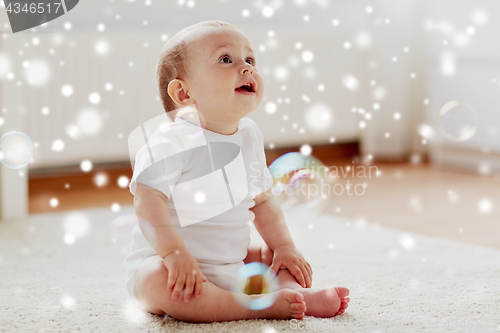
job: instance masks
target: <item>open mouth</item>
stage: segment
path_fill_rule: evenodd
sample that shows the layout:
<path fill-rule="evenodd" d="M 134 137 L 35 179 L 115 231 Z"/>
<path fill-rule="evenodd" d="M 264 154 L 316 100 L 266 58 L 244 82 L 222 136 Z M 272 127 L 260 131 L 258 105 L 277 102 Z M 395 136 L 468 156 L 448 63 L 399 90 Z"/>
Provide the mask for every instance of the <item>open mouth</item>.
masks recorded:
<path fill-rule="evenodd" d="M 254 86 L 251 81 L 235 89 L 235 91 L 242 92 L 255 92 Z"/>

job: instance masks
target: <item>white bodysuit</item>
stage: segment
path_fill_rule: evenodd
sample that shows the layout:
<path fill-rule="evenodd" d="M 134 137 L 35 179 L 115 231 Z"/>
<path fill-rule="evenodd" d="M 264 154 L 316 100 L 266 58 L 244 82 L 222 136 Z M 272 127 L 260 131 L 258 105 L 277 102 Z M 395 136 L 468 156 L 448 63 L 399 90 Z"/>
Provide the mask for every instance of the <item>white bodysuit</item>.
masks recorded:
<path fill-rule="evenodd" d="M 167 204 L 173 227 L 180 235 L 188 251 L 198 262 L 200 269 L 208 280 L 223 289 L 231 290 L 236 279 L 236 271 L 244 265 L 243 260 L 247 255 L 247 249 L 250 243 L 250 224 L 254 219 L 254 213 L 248 209 L 255 205 L 254 199 L 256 195 L 271 188 L 273 181 L 266 164 L 262 133 L 254 121 L 245 117 L 240 120 L 238 129 L 233 135 L 224 135 L 204 129 L 183 119 L 179 118 L 154 132 L 149 141 L 152 145 L 149 155 L 161 155 L 160 148 L 165 143 L 177 145 L 180 151 L 188 149 L 178 137 L 179 133 L 203 133 L 207 144 L 225 147 L 221 142 L 233 143 L 239 147 L 244 163 L 248 188 L 242 197 L 240 190 L 240 200 L 232 200 L 233 206 L 226 211 L 203 221 L 184 226 L 179 223 L 179 218 L 174 203 L 179 203 L 174 195 L 174 200 L 171 200 L 171 188 L 167 184 L 178 184 L 194 178 L 199 174 L 201 157 L 198 153 L 184 155 L 181 161 L 172 161 L 160 167 L 150 167 L 142 161 L 147 160 L 148 153 L 145 147 L 137 152 L 134 171 L 129 187 L 131 194 L 135 193 L 137 182 L 154 188 L 165 194 L 168 199 Z M 149 257 L 158 254 L 144 236 L 138 224 L 133 229 L 129 255 L 126 257 L 127 275 L 127 287 L 130 296 L 135 302 L 134 289 L 136 273 L 141 263 Z M 229 173 L 224 175 L 228 188 L 232 180 Z M 238 189 L 233 187 L 231 191 L 235 199 Z M 217 154 L 212 147 L 211 157 Z M 154 150 L 155 141 L 160 149 Z M 209 173 L 215 169 L 212 163 Z M 178 166 L 170 170 L 168 165 Z M 216 169 L 220 169 L 222 165 L 214 165 Z M 226 184 L 222 183 L 219 188 L 225 188 Z M 245 179 L 245 174 L 238 179 Z M 246 188 L 240 184 L 239 188 Z M 193 204 L 192 209 L 197 209 Z"/>

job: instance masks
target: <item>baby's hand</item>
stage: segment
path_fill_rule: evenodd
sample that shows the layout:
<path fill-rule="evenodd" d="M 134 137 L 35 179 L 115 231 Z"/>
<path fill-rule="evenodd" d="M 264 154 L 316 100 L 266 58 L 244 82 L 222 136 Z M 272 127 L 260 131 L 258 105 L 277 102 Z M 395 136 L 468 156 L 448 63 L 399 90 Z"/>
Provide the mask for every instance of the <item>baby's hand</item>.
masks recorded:
<path fill-rule="evenodd" d="M 303 257 L 301 253 L 297 250 L 295 246 L 291 245 L 285 245 L 274 249 L 273 254 L 273 261 L 271 267 L 277 274 L 280 269 L 287 268 L 290 272 L 304 288 L 310 288 L 312 285 L 312 269 L 310 265 Z"/>
<path fill-rule="evenodd" d="M 173 290 L 172 297 L 175 301 L 185 285 L 184 300 L 185 304 L 189 302 L 193 293 L 193 289 L 195 288 L 195 297 L 199 297 L 201 293 L 202 283 L 207 281 L 200 269 L 198 263 L 194 257 L 185 249 L 177 250 L 167 255 L 163 260 L 164 265 L 168 271 L 168 277 L 167 290 L 169 291 Z"/>

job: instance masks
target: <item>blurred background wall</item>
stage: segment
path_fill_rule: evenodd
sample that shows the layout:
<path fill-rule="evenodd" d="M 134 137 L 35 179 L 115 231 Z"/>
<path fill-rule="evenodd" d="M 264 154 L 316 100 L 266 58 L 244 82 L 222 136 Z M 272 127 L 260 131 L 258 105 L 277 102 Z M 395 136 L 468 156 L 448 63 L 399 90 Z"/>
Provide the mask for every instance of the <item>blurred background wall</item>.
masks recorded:
<path fill-rule="evenodd" d="M 2 168 L 2 206 L 4 211 L 15 207 L 26 210 L 28 174 L 52 168 L 79 166 L 84 159 L 96 164 L 128 161 L 127 137 L 136 126 L 164 112 L 158 93 L 155 72 L 159 51 L 166 40 L 185 27 L 203 20 L 218 19 L 238 26 L 249 39 L 256 54 L 259 71 L 264 79 L 266 92 L 262 104 L 251 116 L 261 128 L 267 151 L 283 147 L 359 142 L 360 156 L 367 163 L 382 160 L 411 161 L 418 164 L 429 156 L 433 164 L 487 174 L 500 170 L 500 143 L 498 129 L 500 122 L 500 48 L 496 37 L 500 24 L 496 17 L 500 4 L 494 1 L 426 1 L 422 0 L 386 1 L 273 0 L 244 2 L 240 1 L 86 0 L 65 15 L 42 26 L 15 34 L 3 33 L 0 41 L 1 133 L 16 130 L 25 132 L 34 143 L 35 153 L 29 168 L 18 170 Z M 0 12 L 0 23 L 4 33 L 10 30 L 6 13 L 3 8 Z M 443 113 L 443 107 L 453 100 L 458 102 Z"/>

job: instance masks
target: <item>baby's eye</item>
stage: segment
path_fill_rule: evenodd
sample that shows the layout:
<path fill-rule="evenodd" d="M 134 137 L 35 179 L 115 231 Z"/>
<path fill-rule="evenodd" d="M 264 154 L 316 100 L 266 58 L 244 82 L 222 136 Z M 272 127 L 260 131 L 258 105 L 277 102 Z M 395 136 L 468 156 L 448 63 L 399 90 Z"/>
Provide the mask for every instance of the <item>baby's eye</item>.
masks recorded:
<path fill-rule="evenodd" d="M 251 62 L 250 64 L 253 66 L 255 66 L 255 62 L 253 58 L 250 57 L 246 59 L 248 60 L 246 61 L 250 60 Z M 220 60 L 223 60 L 227 58 L 228 59 L 230 59 L 228 55 L 224 55 Z M 224 63 L 226 63 L 225 61 Z"/>
<path fill-rule="evenodd" d="M 226 55 L 224 56 L 219 60 L 229 59 L 230 58 Z"/>

